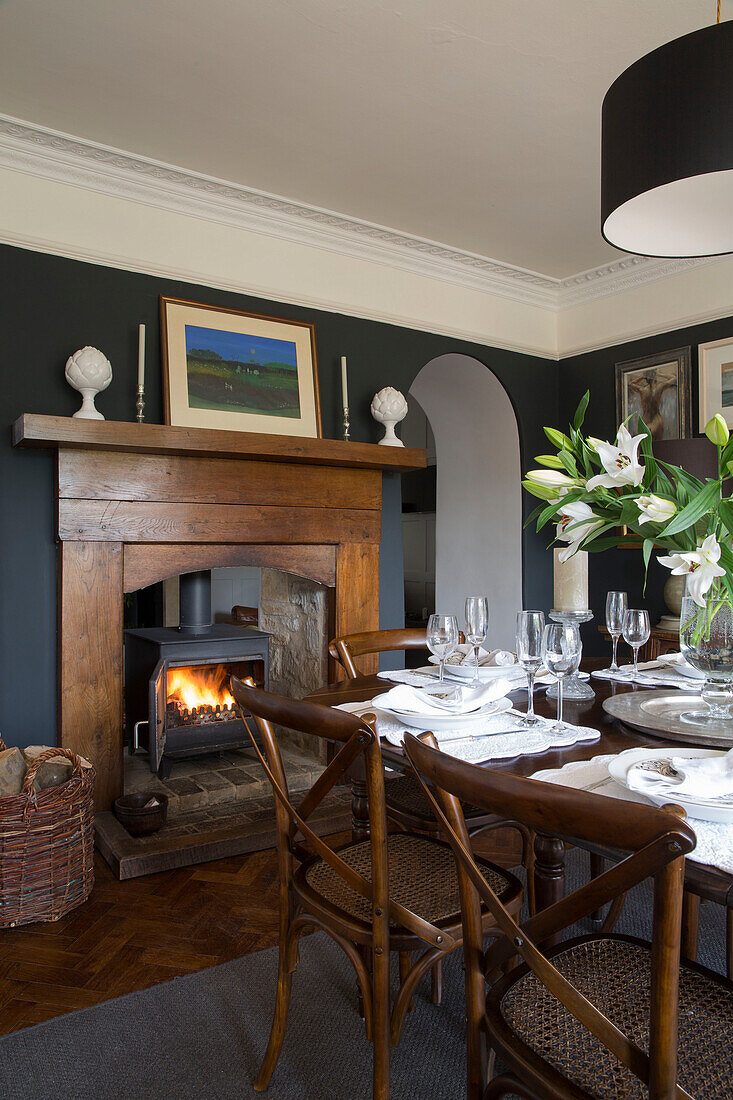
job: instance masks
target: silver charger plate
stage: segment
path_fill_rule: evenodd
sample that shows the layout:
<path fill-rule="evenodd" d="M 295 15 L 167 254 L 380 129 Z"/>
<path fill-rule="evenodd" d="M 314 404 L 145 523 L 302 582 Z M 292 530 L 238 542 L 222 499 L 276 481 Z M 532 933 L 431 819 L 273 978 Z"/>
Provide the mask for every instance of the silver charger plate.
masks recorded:
<path fill-rule="evenodd" d="M 644 733 L 672 741 L 715 748 L 727 749 L 733 747 L 733 720 L 711 724 L 702 729 L 681 721 L 680 715 L 683 711 L 707 709 L 699 694 L 688 694 L 680 689 L 661 689 L 637 692 L 627 692 L 609 697 L 603 701 L 603 710 L 630 727 Z"/>

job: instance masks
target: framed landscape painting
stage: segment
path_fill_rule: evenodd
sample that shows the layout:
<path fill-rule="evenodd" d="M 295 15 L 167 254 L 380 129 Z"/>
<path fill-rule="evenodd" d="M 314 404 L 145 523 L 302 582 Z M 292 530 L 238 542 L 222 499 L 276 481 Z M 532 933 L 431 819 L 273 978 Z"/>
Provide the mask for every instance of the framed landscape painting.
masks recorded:
<path fill-rule="evenodd" d="M 630 417 L 630 430 L 635 434 L 638 415 L 642 417 L 655 440 L 687 438 L 691 431 L 690 346 L 616 364 L 616 389 L 617 421 L 619 425 Z"/>
<path fill-rule="evenodd" d="M 161 296 L 161 326 L 166 424 L 232 430 L 320 438 L 321 430 L 314 325 Z"/>
<path fill-rule="evenodd" d="M 728 426 L 733 428 L 733 337 L 699 344 L 699 418 L 700 432 L 704 432 L 706 423 L 717 413 L 722 414 Z"/>

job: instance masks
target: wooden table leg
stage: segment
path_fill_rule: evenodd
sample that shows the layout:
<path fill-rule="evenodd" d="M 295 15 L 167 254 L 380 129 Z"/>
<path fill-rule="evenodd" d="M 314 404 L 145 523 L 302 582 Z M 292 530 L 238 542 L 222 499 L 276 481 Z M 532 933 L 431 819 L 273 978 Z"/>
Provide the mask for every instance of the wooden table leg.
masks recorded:
<path fill-rule="evenodd" d="M 686 889 L 683 895 L 681 950 L 682 957 L 693 962 L 697 960 L 698 948 L 698 934 L 700 903 L 700 897 Z"/>
<path fill-rule="evenodd" d="M 729 980 L 733 980 L 733 909 L 727 907 L 726 912 L 726 972 Z"/>
<path fill-rule="evenodd" d="M 565 867 L 566 845 L 561 839 L 537 832 L 534 839 L 535 864 L 534 869 L 535 891 L 535 901 L 537 912 L 548 907 L 563 897 L 565 892 Z M 559 934 L 547 940 L 544 946 L 552 946 L 560 940 Z"/>

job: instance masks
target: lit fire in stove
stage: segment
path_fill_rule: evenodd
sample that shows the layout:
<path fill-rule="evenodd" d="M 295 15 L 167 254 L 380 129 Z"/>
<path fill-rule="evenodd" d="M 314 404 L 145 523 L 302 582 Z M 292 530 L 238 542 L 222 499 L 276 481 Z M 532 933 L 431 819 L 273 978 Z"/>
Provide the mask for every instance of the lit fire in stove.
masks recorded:
<path fill-rule="evenodd" d="M 228 688 L 229 669 L 224 665 L 196 667 L 169 668 L 167 674 L 167 711 L 177 711 L 181 718 L 190 721 L 197 721 L 215 718 L 236 717 L 235 702 Z"/>

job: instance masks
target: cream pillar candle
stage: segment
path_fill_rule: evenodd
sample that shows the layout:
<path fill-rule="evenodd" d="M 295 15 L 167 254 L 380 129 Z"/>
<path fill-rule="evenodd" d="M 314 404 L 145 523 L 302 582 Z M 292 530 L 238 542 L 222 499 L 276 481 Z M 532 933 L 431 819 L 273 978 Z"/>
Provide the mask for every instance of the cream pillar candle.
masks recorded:
<path fill-rule="evenodd" d="M 578 551 L 567 561 L 563 563 L 559 561 L 560 550 L 554 549 L 554 610 L 576 612 L 588 610 L 588 552 Z"/>
<path fill-rule="evenodd" d="M 138 387 L 144 387 L 145 360 L 145 324 L 139 324 L 139 336 L 138 359 Z"/>
<path fill-rule="evenodd" d="M 347 374 L 347 362 L 346 357 L 341 357 L 341 371 L 342 393 L 342 409 L 348 408 L 348 397 Z"/>

